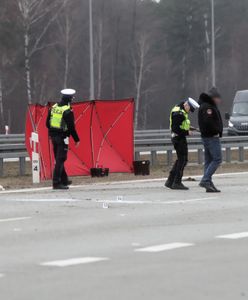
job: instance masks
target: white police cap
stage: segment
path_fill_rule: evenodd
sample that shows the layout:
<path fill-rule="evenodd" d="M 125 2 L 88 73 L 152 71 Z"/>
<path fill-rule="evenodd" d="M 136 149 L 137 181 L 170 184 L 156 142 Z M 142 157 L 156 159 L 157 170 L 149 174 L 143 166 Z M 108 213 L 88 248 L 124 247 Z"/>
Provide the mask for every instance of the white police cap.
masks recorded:
<path fill-rule="evenodd" d="M 198 102 L 193 99 L 189 97 L 188 100 L 188 102 L 191 108 L 196 109 L 198 109 L 200 106 Z"/>
<path fill-rule="evenodd" d="M 76 94 L 76 90 L 72 89 L 63 89 L 62 91 L 61 89 L 61 94 L 65 96 L 74 96 Z"/>

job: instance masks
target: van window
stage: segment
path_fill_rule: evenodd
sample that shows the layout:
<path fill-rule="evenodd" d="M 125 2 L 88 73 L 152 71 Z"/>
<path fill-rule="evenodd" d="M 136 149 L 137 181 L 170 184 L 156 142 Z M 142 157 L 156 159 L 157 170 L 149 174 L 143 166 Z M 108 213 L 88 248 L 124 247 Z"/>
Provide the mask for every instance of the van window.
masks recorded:
<path fill-rule="evenodd" d="M 244 102 L 248 101 L 248 91 L 239 91 L 241 92 L 237 92 L 235 97 L 234 102 Z"/>
<path fill-rule="evenodd" d="M 234 103 L 233 110 L 233 115 L 240 116 L 248 116 L 248 102 L 240 102 L 238 103 Z"/>

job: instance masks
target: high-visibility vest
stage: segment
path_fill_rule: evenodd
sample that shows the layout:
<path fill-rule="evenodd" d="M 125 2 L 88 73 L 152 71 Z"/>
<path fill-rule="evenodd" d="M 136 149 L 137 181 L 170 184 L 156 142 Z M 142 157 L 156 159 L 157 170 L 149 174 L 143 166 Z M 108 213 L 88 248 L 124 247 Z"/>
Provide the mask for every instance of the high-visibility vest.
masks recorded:
<path fill-rule="evenodd" d="M 173 113 L 178 112 L 182 112 L 184 116 L 185 120 L 182 123 L 180 127 L 183 130 L 189 131 L 190 130 L 190 126 L 191 124 L 190 120 L 188 116 L 188 113 L 183 109 L 178 106 L 176 106 L 171 110 L 170 119 L 170 130 L 172 127 L 172 121 L 173 123 L 172 117 Z"/>
<path fill-rule="evenodd" d="M 50 125 L 51 128 L 58 129 L 65 131 L 67 130 L 67 126 L 63 119 L 63 115 L 65 111 L 69 110 L 72 108 L 68 105 L 60 106 L 58 104 L 54 104 L 56 105 L 53 105 L 51 110 Z"/>

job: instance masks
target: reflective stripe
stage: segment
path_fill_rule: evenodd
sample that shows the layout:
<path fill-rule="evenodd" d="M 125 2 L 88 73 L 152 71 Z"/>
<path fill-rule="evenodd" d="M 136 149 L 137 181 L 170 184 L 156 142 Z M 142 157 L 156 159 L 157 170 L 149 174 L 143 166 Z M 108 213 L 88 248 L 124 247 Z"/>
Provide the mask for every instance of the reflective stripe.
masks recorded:
<path fill-rule="evenodd" d="M 188 114 L 185 110 L 180 108 L 179 106 L 175 106 L 172 110 L 170 116 L 170 129 L 172 129 L 172 114 L 176 112 L 182 112 L 185 118 L 185 119 L 182 123 L 180 127 L 183 130 L 189 131 L 190 130 L 190 126 L 191 124 L 189 119 Z"/>
<path fill-rule="evenodd" d="M 71 109 L 69 105 L 59 106 L 57 105 L 59 104 L 54 104 L 51 110 L 50 127 L 53 128 L 57 129 L 61 129 L 64 131 L 68 130 L 67 129 L 67 127 L 63 119 L 63 113 L 66 111 Z"/>

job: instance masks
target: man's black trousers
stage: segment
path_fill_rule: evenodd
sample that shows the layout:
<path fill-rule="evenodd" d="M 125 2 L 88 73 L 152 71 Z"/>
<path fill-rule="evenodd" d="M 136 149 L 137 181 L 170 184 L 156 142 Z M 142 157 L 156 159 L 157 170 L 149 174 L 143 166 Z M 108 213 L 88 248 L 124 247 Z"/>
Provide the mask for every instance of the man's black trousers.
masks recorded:
<path fill-rule="evenodd" d="M 53 146 L 55 161 L 55 165 L 53 175 L 53 185 L 55 185 L 62 184 L 67 185 L 68 181 L 68 177 L 65 170 L 64 164 L 67 159 L 68 147 L 69 146 L 65 144 L 64 139 L 62 136 L 51 137 Z"/>
<path fill-rule="evenodd" d="M 177 157 L 177 159 L 173 166 L 168 179 L 170 183 L 171 184 L 176 183 L 174 184 L 179 184 L 183 181 L 182 180 L 184 169 L 187 164 L 188 160 L 188 147 L 186 137 L 181 137 L 177 136 L 173 138 L 172 137 L 172 142 L 176 151 Z"/>

